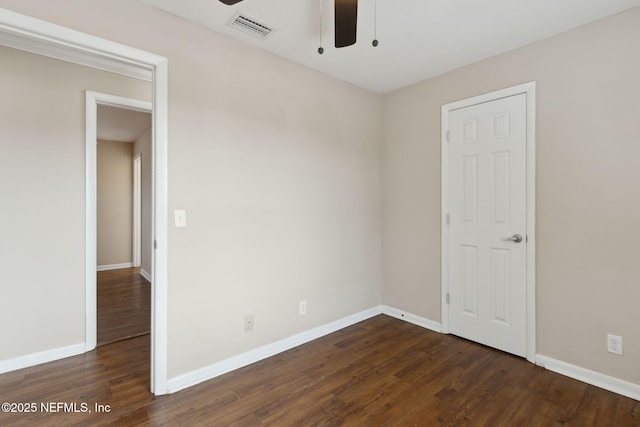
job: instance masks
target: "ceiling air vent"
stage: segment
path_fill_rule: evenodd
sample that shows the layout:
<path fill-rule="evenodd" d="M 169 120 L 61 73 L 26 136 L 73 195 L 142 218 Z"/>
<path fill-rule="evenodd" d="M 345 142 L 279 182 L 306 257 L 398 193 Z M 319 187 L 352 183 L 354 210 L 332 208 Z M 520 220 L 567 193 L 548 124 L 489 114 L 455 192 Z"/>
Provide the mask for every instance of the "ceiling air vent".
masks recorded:
<path fill-rule="evenodd" d="M 262 39 L 264 39 L 271 34 L 274 30 L 266 25 L 262 24 L 255 19 L 239 13 L 229 21 L 228 25 L 234 28 L 238 29 L 255 37 Z"/>

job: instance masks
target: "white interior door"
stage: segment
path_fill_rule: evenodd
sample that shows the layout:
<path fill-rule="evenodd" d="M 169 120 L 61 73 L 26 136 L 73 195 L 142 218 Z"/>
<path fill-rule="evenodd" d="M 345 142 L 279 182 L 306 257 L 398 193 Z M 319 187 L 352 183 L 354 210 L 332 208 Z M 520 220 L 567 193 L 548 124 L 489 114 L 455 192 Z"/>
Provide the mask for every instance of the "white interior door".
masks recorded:
<path fill-rule="evenodd" d="M 520 94 L 449 111 L 448 175 L 449 189 L 448 199 L 449 225 L 448 259 L 449 295 L 449 330 L 453 334 L 524 357 L 527 352 L 527 257 L 526 249 L 527 211 L 527 105 L 526 94 Z"/>

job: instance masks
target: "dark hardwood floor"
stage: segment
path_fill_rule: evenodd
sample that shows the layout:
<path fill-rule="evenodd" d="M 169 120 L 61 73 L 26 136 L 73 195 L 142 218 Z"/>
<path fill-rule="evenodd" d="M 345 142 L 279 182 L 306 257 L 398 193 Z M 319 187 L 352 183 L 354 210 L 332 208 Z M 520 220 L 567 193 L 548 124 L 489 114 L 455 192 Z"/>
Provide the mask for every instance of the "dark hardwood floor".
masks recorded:
<path fill-rule="evenodd" d="M 139 274 L 139 268 L 129 268 L 97 272 L 97 345 L 103 345 L 145 334 L 150 333 L 151 295 L 151 284 Z"/>
<path fill-rule="evenodd" d="M 31 414 L 0 413 L 0 425 L 71 425 L 262 426 L 557 426 L 640 426 L 640 402 L 555 374 L 519 358 L 452 336 L 442 335 L 396 319 L 381 315 L 260 362 L 171 395 L 155 397 L 149 393 L 149 335 L 105 345 L 89 353 L 35 367 L 0 375 L 0 402 L 67 402 L 86 403 L 92 411 L 95 404 L 110 405 L 110 413 L 37 413 Z"/>

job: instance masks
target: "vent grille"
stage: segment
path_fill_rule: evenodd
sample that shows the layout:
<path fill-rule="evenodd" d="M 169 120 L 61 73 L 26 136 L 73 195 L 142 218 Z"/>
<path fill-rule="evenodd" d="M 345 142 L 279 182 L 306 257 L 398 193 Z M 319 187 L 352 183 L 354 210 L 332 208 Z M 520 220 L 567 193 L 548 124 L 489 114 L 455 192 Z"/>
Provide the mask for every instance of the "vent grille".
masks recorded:
<path fill-rule="evenodd" d="M 238 14 L 229 21 L 229 25 L 232 27 L 259 38 L 264 39 L 271 34 L 274 30 L 266 25 L 259 22 L 253 18 L 250 18 L 244 15 Z"/>

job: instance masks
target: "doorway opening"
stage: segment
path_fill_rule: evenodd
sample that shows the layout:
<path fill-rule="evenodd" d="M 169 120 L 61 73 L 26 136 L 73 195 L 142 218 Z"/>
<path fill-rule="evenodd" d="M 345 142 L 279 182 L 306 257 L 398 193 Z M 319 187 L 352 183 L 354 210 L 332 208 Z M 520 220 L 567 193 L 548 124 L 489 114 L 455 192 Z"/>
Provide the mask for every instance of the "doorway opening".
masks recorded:
<path fill-rule="evenodd" d="M 97 277 L 96 282 L 97 346 L 104 345 L 150 333 L 151 321 L 151 223 L 151 163 L 147 160 L 152 157 L 151 105 L 137 100 L 117 98 L 105 94 L 93 93 L 88 102 L 97 101 L 97 171 L 97 192 Z"/>
<path fill-rule="evenodd" d="M 168 64 L 165 57 L 87 34 L 8 10 L 0 8 L 0 44 L 9 47 L 151 82 L 153 98 L 153 155 L 152 202 L 153 235 L 152 272 L 154 285 L 152 299 L 151 367 L 151 391 L 155 394 L 167 394 L 167 234 L 168 230 L 167 159 Z M 96 270 L 95 235 L 95 204 L 87 203 L 86 210 L 86 232 L 85 257 L 85 284 L 95 283 Z M 86 328 L 85 344 L 47 351 L 43 358 L 25 360 L 19 367 L 24 367 L 69 356 L 95 348 L 95 329 Z M 95 182 L 87 173 L 86 190 L 86 200 L 92 200 L 95 196 Z M 87 145 L 86 158 L 88 171 L 95 157 L 95 135 L 93 135 L 93 144 Z M 86 291 L 86 301 L 95 300 L 95 294 L 88 285 Z M 91 318 L 92 312 L 86 311 L 86 324 L 95 324 L 95 318 Z M 91 138 L 89 134 L 91 126 L 87 126 L 87 136 Z M 91 113 L 86 116 L 91 121 Z"/>

